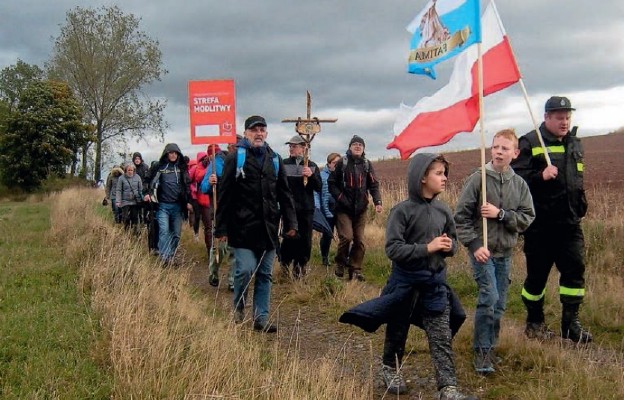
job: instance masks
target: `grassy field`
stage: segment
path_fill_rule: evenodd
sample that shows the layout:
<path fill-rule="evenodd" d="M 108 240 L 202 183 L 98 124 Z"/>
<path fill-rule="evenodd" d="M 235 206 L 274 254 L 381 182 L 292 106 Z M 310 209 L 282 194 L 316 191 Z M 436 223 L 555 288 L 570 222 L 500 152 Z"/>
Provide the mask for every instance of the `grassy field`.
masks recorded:
<path fill-rule="evenodd" d="M 101 197 L 96 190 L 71 189 L 41 201 L 31 200 L 19 203 L 0 203 L 0 257 L 2 272 L 0 283 L 0 398 L 15 399 L 149 398 L 314 399 L 368 399 L 380 397 L 373 381 L 342 374 L 335 353 L 309 360 L 297 358 L 291 346 L 232 324 L 229 307 L 196 289 L 187 268 L 175 270 L 161 268 L 155 259 L 147 256 L 146 245 L 111 224 L 108 210 L 98 206 Z M 515 253 L 508 309 L 501 334 L 500 352 L 505 362 L 494 375 L 486 378 L 473 373 L 471 365 L 471 318 L 454 341 L 460 384 L 483 399 L 624 399 L 624 274 L 620 268 L 624 253 L 624 219 L 617 192 L 597 191 L 589 193 L 592 207 L 584 226 L 587 243 L 587 300 L 581 311 L 582 320 L 593 332 L 597 342 L 589 346 L 575 346 L 562 340 L 543 344 L 526 340 L 522 335 L 524 312 L 519 296 L 525 263 L 519 247 Z M 284 301 L 311 309 L 326 326 L 336 326 L 336 317 L 347 308 L 377 293 L 389 274 L 389 263 L 382 251 L 386 210 L 384 215 L 372 216 L 366 234 L 368 245 L 365 268 L 367 284 L 345 283 L 315 270 L 304 285 L 293 285 Z M 449 282 L 458 291 L 469 314 L 474 306 L 476 289 L 464 250 L 449 261 Z M 424 379 L 432 376 L 424 334 L 415 329 L 409 334 L 407 364 L 427 365 L 416 373 Z M 553 328 L 558 329 L 559 309 L 556 276 L 553 270 L 547 291 L 547 314 Z M 182 245 L 188 259 L 205 257 L 204 244 L 194 243 L 186 227 Z M 391 204 L 402 198 L 401 188 L 396 188 L 384 204 Z M 384 334 L 368 335 L 376 352 Z M 458 191 L 451 189 L 443 196 L 452 206 Z M 415 389 L 410 398 L 433 398 Z M 355 328 L 342 326 L 335 328 L 347 333 Z M 313 263 L 319 259 L 315 244 Z M 370 369 L 375 370 L 379 367 L 371 362 Z"/>
<path fill-rule="evenodd" d="M 77 285 L 79 273 L 77 265 L 68 264 L 62 256 L 65 250 L 61 239 L 57 245 L 52 245 L 50 234 L 50 201 L 15 202 L 0 203 L 0 399 L 104 399 L 110 397 L 113 379 L 109 369 L 108 354 L 99 352 L 98 345 L 101 339 L 99 320 L 94 314 L 90 305 L 90 298 L 79 291 Z"/>

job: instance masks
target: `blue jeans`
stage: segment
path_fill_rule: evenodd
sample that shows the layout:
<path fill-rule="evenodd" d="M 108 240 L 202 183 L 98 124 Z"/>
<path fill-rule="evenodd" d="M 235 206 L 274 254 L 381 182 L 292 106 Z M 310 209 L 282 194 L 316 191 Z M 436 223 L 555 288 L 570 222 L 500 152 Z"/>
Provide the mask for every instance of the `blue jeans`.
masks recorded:
<path fill-rule="evenodd" d="M 267 324 L 269 317 L 270 295 L 272 283 L 272 276 L 273 262 L 276 254 L 275 250 L 258 251 L 242 248 L 233 248 L 235 261 L 234 284 L 234 291 L 233 302 L 235 310 L 243 310 L 246 303 L 247 292 L 253 275 L 255 275 L 254 291 L 253 298 L 253 313 L 254 321 L 263 324 Z"/>
<path fill-rule="evenodd" d="M 479 289 L 474 324 L 474 341 L 473 346 L 475 350 L 489 350 L 495 347 L 498 341 L 500 329 L 500 322 L 505 311 L 507 296 L 510 280 L 511 257 L 492 257 L 484 264 L 478 263 L 471 254 L 474 277 Z"/>
<path fill-rule="evenodd" d="M 181 205 L 178 203 L 159 203 L 159 208 L 156 217 L 159 227 L 159 237 L 158 242 L 159 254 L 162 260 L 166 262 L 170 261 L 173 257 L 180 241 L 183 216 Z"/>

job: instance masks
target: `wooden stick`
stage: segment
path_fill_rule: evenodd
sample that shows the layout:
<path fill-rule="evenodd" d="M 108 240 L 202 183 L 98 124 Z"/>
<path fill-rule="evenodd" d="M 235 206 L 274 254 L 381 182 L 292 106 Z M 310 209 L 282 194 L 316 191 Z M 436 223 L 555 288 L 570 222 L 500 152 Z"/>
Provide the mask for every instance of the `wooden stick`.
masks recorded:
<path fill-rule="evenodd" d="M 480 116 L 479 120 L 480 124 L 481 150 L 481 167 L 482 203 L 484 206 L 487 202 L 485 160 L 485 145 L 484 110 L 484 102 L 483 71 L 482 50 L 481 43 L 478 43 L 478 77 L 479 99 L 479 110 Z M 487 235 L 488 231 L 487 226 L 487 217 L 482 217 L 483 233 L 483 245 L 486 250 L 488 249 L 488 239 Z"/>

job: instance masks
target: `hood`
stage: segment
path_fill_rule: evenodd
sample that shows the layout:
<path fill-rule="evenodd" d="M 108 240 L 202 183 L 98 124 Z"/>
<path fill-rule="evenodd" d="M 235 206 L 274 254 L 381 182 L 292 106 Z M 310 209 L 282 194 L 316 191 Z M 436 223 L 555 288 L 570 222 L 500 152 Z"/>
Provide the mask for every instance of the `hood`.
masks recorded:
<path fill-rule="evenodd" d="M 197 153 L 196 158 L 196 163 L 202 162 L 201 161 L 202 159 L 207 156 L 207 152 L 203 151 L 201 151 Z"/>
<path fill-rule="evenodd" d="M 165 147 L 161 155 L 160 159 L 160 163 L 167 162 L 167 153 L 173 151 L 177 153 L 178 153 L 178 159 L 177 163 L 180 164 L 184 163 L 184 160 L 183 155 L 178 145 L 174 143 L 168 143 Z"/>
<path fill-rule="evenodd" d="M 134 152 L 132 156 L 132 160 L 133 162 L 136 157 L 139 157 L 141 161 L 142 164 L 144 161 L 140 152 L 135 152 L 135 154 Z"/>
<path fill-rule="evenodd" d="M 112 175 L 117 177 L 123 175 L 124 173 L 123 169 L 120 167 L 115 166 L 111 171 Z"/>
<path fill-rule="evenodd" d="M 418 153 L 411 160 L 408 167 L 407 178 L 408 194 L 410 199 L 415 200 L 424 200 L 422 193 L 422 184 L 421 182 L 427 169 L 432 162 L 439 155 L 431 153 Z M 448 176 L 448 167 L 444 174 Z"/>

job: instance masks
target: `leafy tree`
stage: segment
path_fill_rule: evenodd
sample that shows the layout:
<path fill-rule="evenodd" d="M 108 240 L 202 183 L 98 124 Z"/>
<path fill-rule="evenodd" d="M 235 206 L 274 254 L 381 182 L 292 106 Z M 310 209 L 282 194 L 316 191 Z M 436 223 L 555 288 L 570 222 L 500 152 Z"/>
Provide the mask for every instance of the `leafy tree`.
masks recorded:
<path fill-rule="evenodd" d="M 84 124 L 82 108 L 73 95 L 67 84 L 60 82 L 34 80 L 21 93 L 16 109 L 10 112 L 7 121 L 6 132 L 0 136 L 0 167 L 2 182 L 9 187 L 20 187 L 26 191 L 30 191 L 40 186 L 41 182 L 53 174 L 63 176 L 76 150 L 89 140 L 88 126 Z"/>
<path fill-rule="evenodd" d="M 95 162 L 94 180 L 101 180 L 102 151 L 104 142 L 115 140 L 122 142 L 130 138 L 144 138 L 149 135 L 155 135 L 163 139 L 167 125 L 163 118 L 165 101 L 152 100 L 142 90 L 146 85 L 159 80 L 167 71 L 162 68 L 161 55 L 158 43 L 139 30 L 140 19 L 131 14 L 125 14 L 116 6 L 91 9 L 77 7 L 66 14 L 66 22 L 54 44 L 53 55 L 48 65 L 50 74 L 66 81 L 75 92 L 94 128 Z M 83 158 L 83 169 L 87 161 Z"/>
<path fill-rule="evenodd" d="M 42 69 L 36 65 L 30 65 L 19 59 L 18 59 L 15 65 L 4 68 L 0 73 L 0 100 L 4 101 L 7 106 L 9 111 L 13 110 L 16 106 L 22 91 L 27 87 L 30 82 L 37 80 L 42 80 L 44 77 L 44 73 Z"/>

